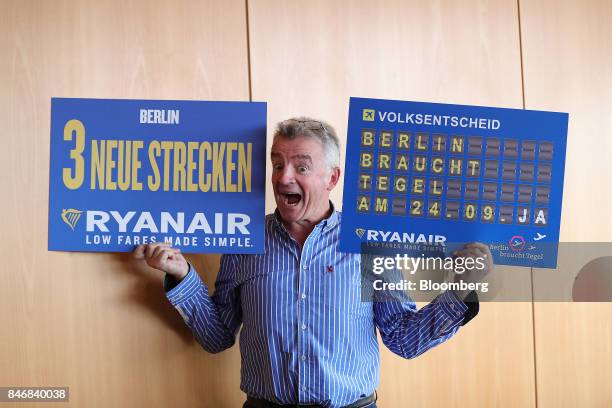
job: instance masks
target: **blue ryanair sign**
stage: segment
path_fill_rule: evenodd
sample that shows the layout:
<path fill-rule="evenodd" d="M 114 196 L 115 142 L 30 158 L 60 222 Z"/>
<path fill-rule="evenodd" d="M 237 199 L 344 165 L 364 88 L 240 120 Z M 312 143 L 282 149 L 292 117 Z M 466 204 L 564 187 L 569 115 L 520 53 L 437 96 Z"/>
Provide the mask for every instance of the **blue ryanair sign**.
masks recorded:
<path fill-rule="evenodd" d="M 402 252 L 413 250 L 414 254 L 449 252 L 456 249 L 466 242 L 480 241 L 488 244 L 497 264 L 555 268 L 560 225 L 568 117 L 567 113 L 359 98 L 350 98 L 341 241 L 341 250 L 359 253 L 362 243 L 383 248 L 396 248 Z"/>
<path fill-rule="evenodd" d="M 51 139 L 48 249 L 62 251 L 94 251 L 115 252 L 130 251 L 135 245 L 156 242 L 167 242 L 186 252 L 215 253 L 264 253 L 266 104 L 255 102 L 232 102 L 86 99 L 53 98 L 51 105 Z"/>

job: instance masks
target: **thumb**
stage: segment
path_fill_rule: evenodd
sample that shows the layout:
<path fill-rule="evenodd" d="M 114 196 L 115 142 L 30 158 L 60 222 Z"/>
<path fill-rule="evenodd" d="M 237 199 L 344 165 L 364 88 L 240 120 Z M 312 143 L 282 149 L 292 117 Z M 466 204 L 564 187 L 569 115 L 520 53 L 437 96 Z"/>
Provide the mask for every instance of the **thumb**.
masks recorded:
<path fill-rule="evenodd" d="M 144 252 L 145 246 L 143 245 L 139 245 L 135 247 L 132 253 L 134 259 L 144 259 Z"/>

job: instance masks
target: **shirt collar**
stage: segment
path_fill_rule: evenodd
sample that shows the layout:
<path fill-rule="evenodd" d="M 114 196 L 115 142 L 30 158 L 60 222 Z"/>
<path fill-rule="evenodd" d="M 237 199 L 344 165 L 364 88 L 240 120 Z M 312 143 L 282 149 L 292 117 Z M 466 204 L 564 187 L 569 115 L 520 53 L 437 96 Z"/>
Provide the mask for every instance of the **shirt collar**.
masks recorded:
<path fill-rule="evenodd" d="M 332 212 L 329 217 L 323 220 L 322 219 L 323 228 L 324 230 L 328 230 L 332 228 L 338 224 L 339 215 L 332 201 L 331 200 L 329 201 Z"/>

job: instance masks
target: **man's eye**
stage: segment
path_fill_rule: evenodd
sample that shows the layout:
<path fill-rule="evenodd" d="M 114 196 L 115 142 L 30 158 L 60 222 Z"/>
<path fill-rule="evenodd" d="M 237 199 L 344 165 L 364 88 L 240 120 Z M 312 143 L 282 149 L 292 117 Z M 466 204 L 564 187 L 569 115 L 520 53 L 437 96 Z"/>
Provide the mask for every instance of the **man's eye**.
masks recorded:
<path fill-rule="evenodd" d="M 301 173 L 303 173 L 307 171 L 307 167 L 303 166 L 298 166 L 298 171 Z"/>
<path fill-rule="evenodd" d="M 281 170 L 283 166 L 280 164 L 273 164 L 273 170 Z"/>

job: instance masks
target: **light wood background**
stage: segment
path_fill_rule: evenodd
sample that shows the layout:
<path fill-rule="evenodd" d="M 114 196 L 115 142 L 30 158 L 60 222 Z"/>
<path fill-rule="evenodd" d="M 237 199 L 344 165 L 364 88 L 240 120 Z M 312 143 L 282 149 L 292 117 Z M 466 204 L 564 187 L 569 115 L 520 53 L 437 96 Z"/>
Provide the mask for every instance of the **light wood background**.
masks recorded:
<path fill-rule="evenodd" d="M 592 208 L 595 201 L 604 209 L 612 208 L 611 173 L 612 92 L 611 3 L 604 1 L 525 1 L 507 0 L 389 1 L 291 0 L 107 1 L 0 0 L 0 121 L 3 125 L 0 154 L 2 205 L 0 253 L 3 261 L 0 299 L 0 386 L 70 386 L 70 407 L 240 407 L 245 396 L 239 391 L 240 358 L 236 347 L 215 356 L 202 351 L 162 294 L 161 274 L 132 261 L 128 255 L 47 252 L 50 97 L 74 97 L 267 101 L 270 134 L 277 121 L 300 114 L 328 120 L 345 141 L 348 96 L 358 96 L 551 110 L 571 112 L 562 229 L 565 241 L 609 241 L 612 237 L 612 216 L 602 220 Z M 482 303 L 480 315 L 450 341 L 413 360 L 404 360 L 383 349 L 379 407 L 583 407 L 612 407 L 608 362 L 612 361 L 612 309 L 609 305 L 523 303 Z M 213 285 L 218 265 L 218 256 L 189 256 L 207 283 Z M 341 207 L 342 184 L 331 197 Z M 275 203 L 268 188 L 267 211 L 272 211 Z M 505 275 L 518 269 L 506 267 L 496 272 Z"/>
<path fill-rule="evenodd" d="M 566 242 L 612 242 L 612 166 L 612 25 L 612 3 L 608 1 L 541 1 L 521 1 L 521 25 L 522 29 L 526 108 L 558 110 L 570 113 L 562 218 L 561 239 Z M 537 302 L 534 307 L 538 405 L 542 407 L 612 407 L 611 373 L 612 349 L 612 303 L 543 303 Z M 559 271 L 572 277 L 591 259 L 579 252 L 568 255 L 559 266 Z M 536 299 L 547 283 L 545 279 L 534 279 L 534 291 Z"/>

